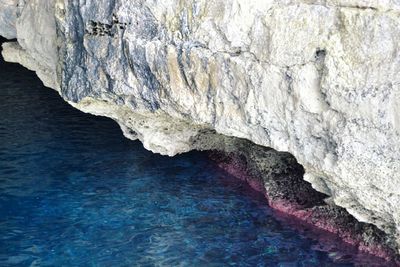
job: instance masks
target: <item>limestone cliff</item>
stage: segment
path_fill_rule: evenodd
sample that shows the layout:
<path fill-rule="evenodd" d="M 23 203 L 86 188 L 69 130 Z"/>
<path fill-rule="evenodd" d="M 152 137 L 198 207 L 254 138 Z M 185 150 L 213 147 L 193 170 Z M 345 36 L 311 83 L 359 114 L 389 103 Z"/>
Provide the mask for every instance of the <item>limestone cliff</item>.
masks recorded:
<path fill-rule="evenodd" d="M 360 221 L 374 224 L 400 243 L 400 75 L 400 0 L 152 0 L 123 1 L 119 0 L 0 0 L 0 34 L 9 39 L 16 38 L 17 42 L 5 44 L 3 54 L 6 60 L 19 63 L 37 72 L 45 85 L 57 89 L 65 100 L 83 111 L 112 118 L 118 122 L 127 137 L 140 139 L 146 148 L 159 153 L 173 155 L 195 149 L 213 149 L 212 145 L 200 147 L 192 140 L 208 131 L 214 130 L 219 134 L 247 139 L 259 145 L 289 152 L 304 166 L 306 173 L 304 178 L 337 205 L 346 209 Z"/>

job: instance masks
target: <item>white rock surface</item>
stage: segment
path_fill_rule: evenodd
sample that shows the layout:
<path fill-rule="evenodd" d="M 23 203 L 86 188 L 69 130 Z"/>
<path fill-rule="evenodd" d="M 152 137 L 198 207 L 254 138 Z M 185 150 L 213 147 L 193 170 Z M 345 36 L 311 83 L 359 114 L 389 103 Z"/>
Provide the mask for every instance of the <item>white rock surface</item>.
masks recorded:
<path fill-rule="evenodd" d="M 8 39 L 11 39 L 16 38 L 16 30 L 17 10 L 16 8 L 18 0 L 0 0 L 0 32 L 0 36 L 2 36 Z"/>
<path fill-rule="evenodd" d="M 400 47 L 400 0 L 185 0 L 146 0 L 130 1 L 89 0 L 83 1 L 19 0 L 19 8 L 9 0 L 0 0 L 0 34 L 8 38 L 16 36 L 19 44 L 5 44 L 3 54 L 7 60 L 20 63 L 36 71 L 45 84 L 58 90 L 67 101 L 83 111 L 110 117 L 119 122 L 127 137 L 140 139 L 151 151 L 172 155 L 193 149 L 190 139 L 204 129 L 214 129 L 219 133 L 248 139 L 257 144 L 292 153 L 306 169 L 306 178 L 316 189 L 328 194 L 337 205 L 344 207 L 360 221 L 373 223 L 400 241 Z M 15 29 L 13 15 L 18 14 Z"/>

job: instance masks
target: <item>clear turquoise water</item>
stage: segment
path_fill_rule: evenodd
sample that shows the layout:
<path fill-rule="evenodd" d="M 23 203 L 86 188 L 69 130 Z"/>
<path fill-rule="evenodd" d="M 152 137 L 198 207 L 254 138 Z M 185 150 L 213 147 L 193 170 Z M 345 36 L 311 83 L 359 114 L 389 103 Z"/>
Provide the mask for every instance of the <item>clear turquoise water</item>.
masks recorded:
<path fill-rule="evenodd" d="M 350 256 L 340 258 L 343 264 L 333 263 L 338 253 L 335 247 L 330 253 L 318 251 L 319 244 L 303 235 L 277 218 L 267 206 L 265 200 L 215 167 L 203 153 L 192 153 L 172 158 L 155 155 L 143 149 L 140 143 L 129 141 L 123 137 L 117 125 L 111 120 L 81 113 L 62 101 L 56 92 L 44 88 L 33 74 L 16 65 L 0 63 L 0 266 L 229 266 L 352 266 L 353 261 Z"/>

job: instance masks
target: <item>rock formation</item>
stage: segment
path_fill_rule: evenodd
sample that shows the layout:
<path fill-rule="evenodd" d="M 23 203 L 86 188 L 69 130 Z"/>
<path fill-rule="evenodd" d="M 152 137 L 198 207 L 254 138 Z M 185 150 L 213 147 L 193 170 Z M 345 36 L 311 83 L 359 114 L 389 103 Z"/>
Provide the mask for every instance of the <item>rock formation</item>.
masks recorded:
<path fill-rule="evenodd" d="M 3 55 L 6 60 L 19 63 L 36 72 L 46 86 L 56 89 L 66 101 L 82 111 L 109 117 L 117 121 L 128 138 L 141 140 L 148 150 L 171 156 L 194 149 L 218 149 L 212 139 L 216 134 L 247 139 L 255 144 L 291 153 L 305 169 L 304 178 L 317 190 L 330 197 L 327 201 L 345 209 L 359 221 L 373 224 L 386 233 L 391 239 L 400 244 L 400 94 L 400 0 L 394 0 L 195 0 L 141 0 L 133 1 L 111 0 L 0 0 L 0 35 L 17 41 L 3 44 Z M 199 147 L 194 141 L 200 137 L 210 141 Z"/>

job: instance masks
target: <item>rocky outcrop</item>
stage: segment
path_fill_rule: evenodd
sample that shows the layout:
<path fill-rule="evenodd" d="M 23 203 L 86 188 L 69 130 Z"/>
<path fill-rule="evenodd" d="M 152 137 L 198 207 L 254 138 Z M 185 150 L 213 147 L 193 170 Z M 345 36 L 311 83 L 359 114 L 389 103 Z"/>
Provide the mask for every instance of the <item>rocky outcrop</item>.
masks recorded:
<path fill-rule="evenodd" d="M 304 178 L 317 190 L 329 196 L 329 201 L 344 208 L 362 222 L 372 223 L 400 244 L 400 138 L 400 77 L 400 2 L 396 0 L 291 0 L 270 1 L 218 0 L 213 1 L 199 0 L 130 1 L 110 0 L 65 1 L 61 0 L 1 0 L 0 5 L 0 34 L 8 38 L 17 38 L 17 43 L 5 44 L 3 54 L 6 60 L 20 63 L 36 72 L 46 85 L 59 91 L 64 99 L 83 111 L 110 117 L 118 122 L 128 138 L 141 140 L 146 148 L 159 153 L 172 155 L 199 148 L 192 141 L 206 132 L 214 130 L 219 134 L 247 139 L 256 144 L 292 153 L 305 170 Z M 211 136 L 208 144 L 203 147 L 212 148 L 213 141 Z"/>
<path fill-rule="evenodd" d="M 344 209 L 330 202 L 328 196 L 313 189 L 310 183 L 303 180 L 304 170 L 302 166 L 298 164 L 295 158 L 288 153 L 282 152 L 256 145 L 246 140 L 223 138 L 225 142 L 219 142 L 219 150 L 211 152 L 211 157 L 218 165 L 229 173 L 248 184 L 255 190 L 264 195 L 270 207 L 279 212 L 289 216 L 292 222 L 298 220 L 317 227 L 325 237 L 329 232 L 337 236 L 328 238 L 328 242 L 323 242 L 324 238 L 317 237 L 323 246 L 332 247 L 332 241 L 339 237 L 345 244 L 349 244 L 356 250 L 349 253 L 355 259 L 365 259 L 365 261 L 357 263 L 361 266 L 396 266 L 400 265 L 399 258 L 394 256 L 394 249 L 396 245 L 391 238 L 387 236 L 374 225 L 359 222 Z M 378 256 L 378 258 L 371 257 L 370 255 Z M 387 260 L 384 264 L 382 258 Z M 315 234 L 315 229 L 311 232 Z"/>

